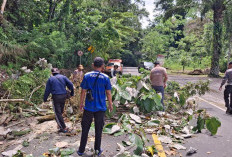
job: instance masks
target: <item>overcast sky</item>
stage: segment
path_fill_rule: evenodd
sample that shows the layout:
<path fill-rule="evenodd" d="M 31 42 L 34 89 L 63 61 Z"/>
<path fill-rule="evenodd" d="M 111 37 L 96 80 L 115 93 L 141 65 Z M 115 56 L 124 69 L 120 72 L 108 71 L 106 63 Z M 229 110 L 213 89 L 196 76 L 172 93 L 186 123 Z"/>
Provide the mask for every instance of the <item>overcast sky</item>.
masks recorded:
<path fill-rule="evenodd" d="M 144 18 L 142 21 L 142 27 L 145 28 L 149 25 L 149 21 L 148 21 L 150 18 L 151 21 L 154 17 L 153 18 L 154 14 L 153 11 L 155 6 L 154 5 L 154 0 L 144 0 L 145 2 L 145 7 L 147 11 L 148 11 L 150 15 L 149 14 L 149 18 L 148 18 Z"/>

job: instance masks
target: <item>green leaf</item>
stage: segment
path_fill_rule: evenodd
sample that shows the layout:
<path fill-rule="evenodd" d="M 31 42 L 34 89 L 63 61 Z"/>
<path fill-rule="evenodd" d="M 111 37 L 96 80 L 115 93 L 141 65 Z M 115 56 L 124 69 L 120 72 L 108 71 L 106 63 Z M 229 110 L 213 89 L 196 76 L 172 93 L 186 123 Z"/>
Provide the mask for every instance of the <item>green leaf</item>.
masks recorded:
<path fill-rule="evenodd" d="M 121 130 L 118 132 L 114 133 L 114 135 L 115 137 L 120 136 L 124 134 L 124 132 L 125 131 Z"/>
<path fill-rule="evenodd" d="M 115 123 L 108 123 L 108 124 L 104 126 L 103 131 L 103 133 L 110 134 L 111 132 L 112 127 L 117 124 Z"/>
<path fill-rule="evenodd" d="M 216 134 L 218 129 L 221 125 L 221 123 L 216 117 L 212 117 L 206 120 L 206 128 L 210 131 L 212 135 L 215 135 Z"/>
<path fill-rule="evenodd" d="M 60 154 L 60 148 L 56 147 L 58 148 L 53 148 L 48 150 L 51 154 L 58 155 Z"/>
<path fill-rule="evenodd" d="M 126 98 L 125 100 L 122 96 L 120 100 L 120 101 L 121 102 L 119 103 L 124 105 L 126 102 Z"/>
<path fill-rule="evenodd" d="M 181 106 L 184 106 L 186 101 L 186 98 L 184 93 L 181 93 L 179 97 L 180 101 L 179 101 Z"/>
<path fill-rule="evenodd" d="M 125 90 L 124 90 L 120 92 L 120 96 L 129 101 L 131 101 L 132 97 L 130 94 L 128 94 L 130 93 Z"/>
<path fill-rule="evenodd" d="M 134 144 L 138 146 L 139 145 L 143 145 L 143 141 L 142 141 L 141 137 L 135 134 L 131 134 L 129 138 L 130 141 Z"/>
<path fill-rule="evenodd" d="M 129 141 L 122 141 L 123 146 L 130 146 L 132 143 Z"/>
<path fill-rule="evenodd" d="M 69 149 L 65 149 L 61 151 L 61 157 L 63 157 L 71 155 L 75 152 L 75 149 L 71 148 Z"/>
<path fill-rule="evenodd" d="M 150 126 L 157 126 L 155 125 L 160 124 L 160 121 L 159 120 L 151 120 L 147 122 L 147 125 Z"/>
<path fill-rule="evenodd" d="M 26 140 L 25 141 L 24 140 L 22 144 L 24 147 L 28 147 L 29 146 L 29 142 Z"/>
<path fill-rule="evenodd" d="M 148 113 L 152 111 L 154 104 L 155 106 L 154 102 L 152 103 L 151 99 L 147 98 L 147 99 L 143 101 L 145 109 Z"/>
<path fill-rule="evenodd" d="M 141 155 L 143 151 L 143 145 L 137 145 L 137 147 L 135 151 L 134 149 L 134 154 L 137 155 Z"/>
<path fill-rule="evenodd" d="M 204 111 L 203 109 L 199 109 L 201 110 L 197 110 L 197 113 L 200 113 Z"/>
<path fill-rule="evenodd" d="M 193 128 L 193 132 L 194 131 L 202 132 L 200 131 L 205 128 L 205 119 L 202 119 L 200 115 L 199 114 L 197 121 L 197 126 Z"/>
<path fill-rule="evenodd" d="M 106 110 L 106 115 L 108 118 L 112 118 L 116 112 L 117 109 L 116 106 L 113 104 L 113 110 L 111 112 L 109 112 L 109 109 Z M 107 103 L 108 104 L 108 103 Z M 108 105 L 107 106 L 108 106 Z"/>

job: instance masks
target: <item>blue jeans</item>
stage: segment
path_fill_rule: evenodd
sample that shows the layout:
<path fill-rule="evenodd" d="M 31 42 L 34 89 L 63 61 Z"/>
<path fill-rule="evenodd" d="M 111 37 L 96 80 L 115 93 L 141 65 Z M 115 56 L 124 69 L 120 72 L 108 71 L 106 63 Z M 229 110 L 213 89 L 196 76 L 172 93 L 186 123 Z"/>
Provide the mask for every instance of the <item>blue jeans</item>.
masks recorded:
<path fill-rule="evenodd" d="M 164 109 L 164 102 L 163 104 L 164 96 L 164 87 L 162 86 L 152 86 L 152 87 L 157 93 L 161 93 L 162 95 L 161 103 L 162 103 Z"/>

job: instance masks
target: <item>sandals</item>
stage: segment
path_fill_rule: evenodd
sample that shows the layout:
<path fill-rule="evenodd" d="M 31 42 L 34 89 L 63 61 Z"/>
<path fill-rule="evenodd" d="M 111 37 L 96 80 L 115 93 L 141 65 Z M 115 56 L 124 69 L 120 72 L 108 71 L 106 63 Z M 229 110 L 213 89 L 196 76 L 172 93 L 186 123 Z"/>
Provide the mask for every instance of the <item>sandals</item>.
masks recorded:
<path fill-rule="evenodd" d="M 71 133 L 71 131 L 73 131 L 68 128 L 64 128 L 66 129 L 61 129 L 57 132 L 67 133 Z"/>

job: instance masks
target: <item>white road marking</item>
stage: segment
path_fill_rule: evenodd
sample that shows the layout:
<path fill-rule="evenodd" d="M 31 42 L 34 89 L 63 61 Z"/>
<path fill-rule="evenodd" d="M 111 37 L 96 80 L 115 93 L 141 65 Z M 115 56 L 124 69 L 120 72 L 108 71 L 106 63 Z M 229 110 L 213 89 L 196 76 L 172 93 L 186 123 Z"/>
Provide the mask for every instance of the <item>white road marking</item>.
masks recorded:
<path fill-rule="evenodd" d="M 198 97 L 200 100 L 204 101 L 209 104 L 225 112 L 226 112 L 226 110 L 220 107 L 213 103 L 206 100 L 202 98 Z"/>

